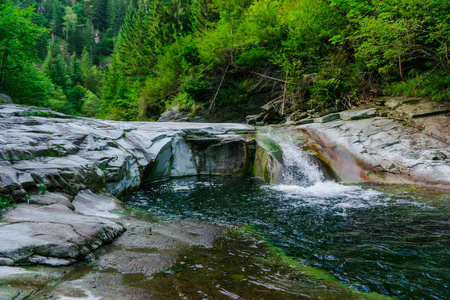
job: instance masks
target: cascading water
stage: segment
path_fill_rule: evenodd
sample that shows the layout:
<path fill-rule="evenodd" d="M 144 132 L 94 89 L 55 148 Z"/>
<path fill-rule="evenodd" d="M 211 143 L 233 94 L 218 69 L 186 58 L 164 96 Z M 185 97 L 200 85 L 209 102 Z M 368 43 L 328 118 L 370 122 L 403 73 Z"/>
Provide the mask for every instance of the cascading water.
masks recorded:
<path fill-rule="evenodd" d="M 311 186 L 324 181 L 325 178 L 318 165 L 313 163 L 309 155 L 297 146 L 297 140 L 294 135 L 285 130 L 277 130 L 270 128 L 261 130 L 260 134 L 271 138 L 279 144 L 283 150 L 283 172 L 280 184 L 284 185 L 303 186 L 301 187 Z"/>
<path fill-rule="evenodd" d="M 283 249 L 288 255 L 331 273 L 335 278 L 359 291 L 366 292 L 372 291 L 402 299 L 449 299 L 450 266 L 449 259 L 450 232 L 448 226 L 450 218 L 449 196 L 444 194 L 393 187 L 366 187 L 358 185 L 344 185 L 326 179 L 319 166 L 312 161 L 308 155 L 297 146 L 295 135 L 284 133 L 285 129 L 265 129 L 259 133 L 276 141 L 283 149 L 284 168 L 282 181 L 276 185 L 267 184 L 256 178 L 213 177 L 195 177 L 150 183 L 146 188 L 131 195 L 124 199 L 126 203 L 153 211 L 158 215 L 176 219 L 193 219 L 212 223 L 250 225 L 265 233 L 271 243 Z M 256 280 L 243 270 L 241 274 L 233 273 L 235 277 L 250 283 Z M 241 295 L 237 284 L 228 288 L 233 294 Z M 204 282 L 215 276 L 216 268 L 211 266 L 211 274 L 206 275 Z"/>

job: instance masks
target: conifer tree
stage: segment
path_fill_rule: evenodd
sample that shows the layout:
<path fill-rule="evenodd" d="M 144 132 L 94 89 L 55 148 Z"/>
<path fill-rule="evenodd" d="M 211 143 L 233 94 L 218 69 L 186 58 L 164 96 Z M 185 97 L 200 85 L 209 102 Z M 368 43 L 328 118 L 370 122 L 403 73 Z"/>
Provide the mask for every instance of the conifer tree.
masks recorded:
<path fill-rule="evenodd" d="M 43 68 L 46 75 L 50 78 L 52 82 L 58 86 L 62 87 L 66 87 L 67 81 L 67 76 L 66 69 L 62 55 L 59 47 L 53 38 L 48 45 L 48 50 L 47 55 L 44 61 Z"/>

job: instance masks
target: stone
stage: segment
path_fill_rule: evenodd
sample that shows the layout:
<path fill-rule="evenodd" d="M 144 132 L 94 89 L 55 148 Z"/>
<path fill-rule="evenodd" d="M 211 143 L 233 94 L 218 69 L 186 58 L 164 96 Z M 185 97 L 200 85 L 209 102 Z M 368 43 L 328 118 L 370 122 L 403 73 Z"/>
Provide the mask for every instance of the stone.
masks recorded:
<path fill-rule="evenodd" d="M 53 267 L 66 266 L 74 263 L 77 260 L 71 259 L 64 259 L 51 257 L 47 257 L 38 255 L 34 255 L 30 257 L 29 257 L 28 261 L 31 263 L 35 264 L 48 265 Z"/>
<path fill-rule="evenodd" d="M 253 170 L 254 176 L 262 178 L 265 181 L 269 183 L 277 183 L 281 179 L 282 175 L 283 166 L 282 161 L 282 152 L 281 148 L 275 141 L 267 137 L 263 137 L 257 136 L 257 144 L 255 156 L 254 168 Z"/>
<path fill-rule="evenodd" d="M 305 118 L 307 119 L 303 119 L 295 122 L 294 125 L 301 125 L 305 124 L 314 123 L 314 119 L 310 118 Z"/>
<path fill-rule="evenodd" d="M 114 212 L 124 211 L 125 209 L 122 204 L 118 199 L 101 195 L 95 194 L 89 190 L 83 190 L 78 193 L 75 197 L 72 203 L 74 208 L 75 213 L 78 213 L 87 216 L 92 216 L 104 218 L 115 219 L 119 218 L 119 215 Z"/>
<path fill-rule="evenodd" d="M 429 100 L 416 100 L 414 101 L 406 101 L 401 103 L 401 105 L 397 105 L 388 115 L 389 118 L 403 120 L 410 120 L 415 118 L 419 118 L 436 115 L 444 114 L 450 112 L 450 105 L 446 103 L 442 103 L 436 102 Z"/>
<path fill-rule="evenodd" d="M 182 111 L 179 110 L 179 105 L 175 105 L 170 108 L 166 112 L 162 113 L 160 119 L 159 117 L 158 122 L 173 122 L 186 120 L 187 121 L 189 120 L 189 116 L 188 112 Z"/>
<path fill-rule="evenodd" d="M 272 104 L 269 103 L 264 105 L 261 108 L 264 112 L 265 113 L 269 112 L 276 109 L 274 107 Z"/>
<path fill-rule="evenodd" d="M 310 115 L 306 112 L 298 111 L 291 114 L 288 119 L 289 121 L 293 121 L 295 122 L 306 118 Z"/>
<path fill-rule="evenodd" d="M 82 258 L 103 244 L 109 242 L 121 234 L 125 230 L 120 224 L 101 217 L 85 216 L 74 212 L 62 204 L 54 204 L 47 206 L 42 206 L 23 204 L 18 204 L 16 208 L 4 214 L 3 219 L 7 224 L 0 227 L 0 235 L 3 241 L 0 245 L 0 257 L 14 260 L 15 264 L 28 264 L 32 263 L 53 264 L 65 264 Z"/>
<path fill-rule="evenodd" d="M 0 264 L 44 264 L 56 266 L 69 264 L 83 259 L 103 244 L 108 243 L 122 234 L 124 230 L 117 212 L 125 210 L 114 197 L 97 195 L 101 193 L 117 195 L 138 187 L 145 181 L 161 179 L 173 176 L 184 176 L 202 174 L 241 174 L 247 171 L 251 157 L 246 139 L 243 134 L 253 134 L 255 127 L 239 124 L 128 122 L 122 122 L 66 117 L 48 109 L 9 104 L 0 106 L 0 129 L 2 133 L 0 140 L 0 193 L 10 195 L 17 199 L 28 200 L 29 204 L 18 204 L 3 215 L 0 227 Z"/>
<path fill-rule="evenodd" d="M 31 204 L 43 205 L 47 205 L 60 204 L 65 206 L 71 210 L 75 210 L 75 208 L 70 200 L 65 196 L 61 194 L 55 193 L 49 193 L 47 192 L 42 195 L 31 195 L 29 198 L 28 202 Z"/>
<path fill-rule="evenodd" d="M 10 96 L 3 94 L 0 93 L 0 103 L 12 104 L 13 102 L 12 98 Z"/>
<path fill-rule="evenodd" d="M 339 113 L 341 119 L 346 121 L 351 120 L 355 120 L 372 118 L 376 116 L 377 116 L 377 108 L 371 108 L 367 109 L 361 109 L 343 111 Z"/>
<path fill-rule="evenodd" d="M 257 122 L 261 121 L 262 119 L 261 115 L 259 114 L 257 115 L 247 115 L 246 118 L 246 123 L 252 125 L 253 125 Z"/>
<path fill-rule="evenodd" d="M 306 148 L 315 151 L 319 158 L 330 166 L 343 182 L 374 182 L 404 184 L 410 184 L 438 188 L 448 188 L 450 184 L 450 165 L 445 161 L 448 157 L 448 144 L 444 141 L 431 137 L 423 131 L 409 126 L 405 126 L 395 120 L 376 117 L 376 118 L 345 121 L 321 124 L 314 123 L 296 127 L 302 131 L 308 139 Z M 447 116 L 447 121 L 440 121 L 445 124 L 449 124 Z"/>
<path fill-rule="evenodd" d="M 314 123 L 327 123 L 332 121 L 339 120 L 340 118 L 340 114 L 338 113 L 332 113 L 319 118 L 315 118 L 314 121 Z"/>
<path fill-rule="evenodd" d="M 255 126 L 265 126 L 265 123 L 263 122 L 257 122 L 256 121 Z"/>

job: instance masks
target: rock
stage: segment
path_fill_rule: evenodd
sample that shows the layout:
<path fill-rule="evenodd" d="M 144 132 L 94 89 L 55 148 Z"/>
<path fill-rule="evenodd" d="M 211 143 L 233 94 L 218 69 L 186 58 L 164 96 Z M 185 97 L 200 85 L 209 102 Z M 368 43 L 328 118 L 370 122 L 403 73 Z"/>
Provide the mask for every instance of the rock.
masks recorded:
<path fill-rule="evenodd" d="M 338 110 L 334 107 L 330 107 L 332 108 L 328 108 L 324 110 L 314 113 L 311 117 L 315 118 L 319 118 L 329 114 L 335 113 Z"/>
<path fill-rule="evenodd" d="M 42 195 L 31 195 L 29 199 L 29 203 L 32 204 L 36 204 L 41 206 L 43 205 L 47 205 L 60 204 L 65 206 L 71 210 L 75 210 L 75 208 L 71 202 L 68 198 L 61 194 L 53 193 L 48 193 L 48 192 Z"/>
<path fill-rule="evenodd" d="M 13 102 L 11 97 L 7 95 L 3 94 L 0 93 L 0 103 L 12 104 Z"/>
<path fill-rule="evenodd" d="M 257 145 L 256 149 L 254 167 L 253 172 L 256 177 L 260 177 L 265 181 L 269 183 L 277 183 L 281 179 L 283 167 L 282 162 L 282 151 L 280 146 L 276 142 L 271 139 L 266 137 L 257 136 Z"/>
<path fill-rule="evenodd" d="M 14 265 L 14 260 L 13 260 L 9 258 L 0 258 L 0 266 L 12 266 Z M 0 276 L 1 278 L 1 273 Z M 1 267 L 0 268 L 1 271 Z"/>
<path fill-rule="evenodd" d="M 450 107 L 447 103 L 443 103 L 435 102 L 428 100 L 415 100 L 413 101 L 405 101 L 395 107 L 388 115 L 389 118 L 401 120 L 410 120 L 415 118 L 419 118 L 436 115 L 444 114 L 450 112 Z"/>
<path fill-rule="evenodd" d="M 314 123 L 315 120 L 311 118 L 305 118 L 307 119 L 303 119 L 295 122 L 294 125 L 301 125 L 305 124 Z"/>
<path fill-rule="evenodd" d="M 15 267 L 0 266 L 0 299 L 28 299 L 35 298 L 37 291 L 50 287 L 58 282 L 62 275 L 56 272 L 36 271 L 29 271 L 23 268 Z"/>
<path fill-rule="evenodd" d="M 319 118 L 315 118 L 314 121 L 314 123 L 327 123 L 332 121 L 339 120 L 340 118 L 340 114 L 338 113 L 332 113 L 334 114 L 329 114 Z"/>
<path fill-rule="evenodd" d="M 246 118 L 246 123 L 252 125 L 253 125 L 257 122 L 261 121 L 262 119 L 262 118 L 261 114 L 257 114 L 259 115 L 247 115 Z"/>
<path fill-rule="evenodd" d="M 239 132 L 250 134 L 255 130 L 252 126 L 239 124 L 119 122 L 79 118 L 63 118 L 50 110 L 10 104 L 0 106 L 0 129 L 2 133 L 0 140 L 0 193 L 24 199 L 29 195 L 29 204 L 20 204 L 3 215 L 0 231 L 2 242 L 0 246 L 0 264 L 33 264 L 66 265 L 83 259 L 94 250 L 118 237 L 124 230 L 114 210 L 123 210 L 115 198 L 95 194 L 100 192 L 117 195 L 140 186 L 143 181 L 160 179 L 172 176 L 182 176 L 202 174 L 241 174 L 246 172 L 252 158 L 246 139 Z"/>
<path fill-rule="evenodd" d="M 275 110 L 274 106 L 273 105 L 269 103 L 270 104 L 266 104 L 261 107 L 261 109 L 265 112 L 263 113 L 267 113 L 273 110 Z"/>
<path fill-rule="evenodd" d="M 30 257 L 29 257 L 28 261 L 31 263 L 35 264 L 48 265 L 54 267 L 62 266 L 66 266 L 72 264 L 77 260 L 73 259 L 65 259 L 50 257 L 46 257 L 38 255 L 34 255 Z"/>
<path fill-rule="evenodd" d="M 85 190 L 78 193 L 74 199 L 72 203 L 75 209 L 73 210 L 77 213 L 87 216 L 94 216 L 104 218 L 115 219 L 120 218 L 118 214 L 113 212 L 124 211 L 125 209 L 122 204 L 118 199 L 104 196 L 92 193 L 93 192 L 89 190 Z"/>
<path fill-rule="evenodd" d="M 189 118 L 189 113 L 185 111 L 179 111 L 179 106 L 177 105 L 170 108 L 170 109 L 165 112 L 161 114 L 161 116 L 158 120 L 158 122 L 173 122 L 180 121 L 178 122 L 185 121 L 189 121 L 190 117 Z"/>
<path fill-rule="evenodd" d="M 360 109 L 343 111 L 339 113 L 341 119 L 346 121 L 351 120 L 355 120 L 372 118 L 376 116 L 377 116 L 377 108 L 371 108 L 367 109 Z"/>
<path fill-rule="evenodd" d="M 288 120 L 290 121 L 294 121 L 295 122 L 306 118 L 310 115 L 306 112 L 298 111 L 296 111 L 289 116 Z"/>
<path fill-rule="evenodd" d="M 0 227 L 0 234 L 3 242 L 0 246 L 0 257 L 14 260 L 15 264 L 24 264 L 37 263 L 55 265 L 66 265 L 82 258 L 103 244 L 109 242 L 121 234 L 125 229 L 117 223 L 104 218 L 79 215 L 60 203 L 46 206 L 19 204 L 15 209 L 8 212 L 3 216 L 5 224 Z"/>
<path fill-rule="evenodd" d="M 265 123 L 263 122 L 257 122 L 256 121 L 255 126 L 265 126 Z"/>
<path fill-rule="evenodd" d="M 446 188 L 450 187 L 450 165 L 445 161 L 449 156 L 447 143 L 429 136 L 414 128 L 404 126 L 396 121 L 384 118 L 376 118 L 351 121 L 340 121 L 324 124 L 308 124 L 297 127 L 310 139 L 307 148 L 315 151 L 319 158 L 330 166 L 339 176 L 343 182 L 375 182 L 405 184 L 416 184 L 429 187 Z"/>
<path fill-rule="evenodd" d="M 394 110 L 404 104 L 410 103 L 414 103 L 423 100 L 419 98 L 412 98 L 394 97 L 386 97 L 383 104 L 392 110 Z"/>

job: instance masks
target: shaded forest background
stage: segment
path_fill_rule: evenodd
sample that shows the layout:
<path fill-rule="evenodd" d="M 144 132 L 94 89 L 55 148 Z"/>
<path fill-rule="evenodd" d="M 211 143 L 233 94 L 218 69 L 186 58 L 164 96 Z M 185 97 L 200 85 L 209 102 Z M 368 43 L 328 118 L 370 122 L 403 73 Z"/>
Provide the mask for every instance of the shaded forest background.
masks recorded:
<path fill-rule="evenodd" d="M 450 97 L 450 1 L 439 0 L 184 0 L 0 0 L 0 92 L 10 95 L 18 103 L 50 107 L 64 113 L 120 120 L 156 120 L 164 110 L 174 105 L 193 114 L 200 111 L 211 112 L 232 105 L 249 103 L 253 101 L 278 103 L 284 115 L 296 110 L 335 108 L 342 109 L 367 103 L 377 96 L 388 95 L 427 97 L 435 101 L 448 101 Z"/>

